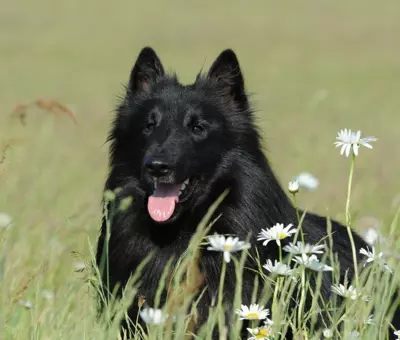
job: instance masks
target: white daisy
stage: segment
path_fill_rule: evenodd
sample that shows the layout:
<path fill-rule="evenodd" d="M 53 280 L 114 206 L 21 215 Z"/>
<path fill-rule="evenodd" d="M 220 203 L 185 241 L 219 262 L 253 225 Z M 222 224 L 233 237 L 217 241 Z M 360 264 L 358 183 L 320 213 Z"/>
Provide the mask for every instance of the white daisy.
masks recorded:
<path fill-rule="evenodd" d="M 156 309 L 147 307 L 141 310 L 140 311 L 140 316 L 143 320 L 146 323 L 152 325 L 158 325 L 164 323 L 168 316 L 169 315 L 162 313 L 164 312 L 160 309 Z"/>
<path fill-rule="evenodd" d="M 378 240 L 380 236 L 378 232 L 375 228 L 369 228 L 363 233 L 363 237 L 365 241 L 366 242 L 370 245 L 371 245 L 375 244 Z"/>
<path fill-rule="evenodd" d="M 296 181 L 290 181 L 288 184 L 288 189 L 290 193 L 294 194 L 298 192 L 299 190 L 299 183 Z"/>
<path fill-rule="evenodd" d="M 250 307 L 249 307 L 245 305 L 241 305 L 241 309 L 240 309 L 235 310 L 237 315 L 238 313 L 241 320 L 247 319 L 245 320 L 261 320 L 266 319 L 269 315 L 269 311 L 268 309 L 264 309 L 257 304 L 251 304 Z"/>
<path fill-rule="evenodd" d="M 207 239 L 210 245 L 206 250 L 214 251 L 218 251 L 223 252 L 224 256 L 224 260 L 228 263 L 230 262 L 230 253 L 240 251 L 245 249 L 249 249 L 251 247 L 250 243 L 245 242 L 243 241 L 239 241 L 238 237 L 232 238 L 234 237 L 226 237 L 222 235 L 214 234 L 215 235 L 208 236 Z"/>
<path fill-rule="evenodd" d="M 276 260 L 274 261 L 274 265 L 271 260 L 268 259 L 266 264 L 263 267 L 270 272 L 274 274 L 282 275 L 284 276 L 288 276 L 292 275 L 293 271 L 289 266 Z"/>
<path fill-rule="evenodd" d="M 341 155 L 345 154 L 347 158 L 350 154 L 351 150 L 353 150 L 355 156 L 357 156 L 360 145 L 362 145 L 368 148 L 372 149 L 372 146 L 368 143 L 373 142 L 378 140 L 374 137 L 369 137 L 361 138 L 361 130 L 356 133 L 351 131 L 351 129 L 341 129 L 336 138 L 338 140 L 334 143 L 336 147 L 341 147 Z"/>
<path fill-rule="evenodd" d="M 373 318 L 374 320 L 374 314 L 371 314 L 364 322 L 364 324 L 371 325 L 375 324 L 374 323 Z"/>
<path fill-rule="evenodd" d="M 281 244 L 280 240 L 284 239 L 291 236 L 291 235 L 296 233 L 297 229 L 298 228 L 292 228 L 293 226 L 294 225 L 290 224 L 286 227 L 284 227 L 284 224 L 277 223 L 272 227 L 266 230 L 262 229 L 258 236 L 257 240 L 260 241 L 264 240 L 263 245 L 266 246 L 269 242 L 275 240 L 279 247 Z"/>
<path fill-rule="evenodd" d="M 318 245 L 313 245 L 299 241 L 295 244 L 291 242 L 282 249 L 285 251 L 296 255 L 305 254 L 323 254 L 325 246 L 324 244 Z"/>
<path fill-rule="evenodd" d="M 313 254 L 309 256 L 306 254 L 301 254 L 301 256 L 296 256 L 292 259 L 293 261 L 310 269 L 316 271 L 331 271 L 334 269 L 333 268 L 320 262 L 318 258 Z"/>
<path fill-rule="evenodd" d="M 348 340 L 352 340 L 361 338 L 360 337 L 360 333 L 356 330 L 354 330 L 347 335 L 349 336 L 344 339 Z"/>
<path fill-rule="evenodd" d="M 30 301 L 26 301 L 22 299 L 20 299 L 19 302 L 20 305 L 27 309 L 32 309 L 33 306 L 31 302 Z"/>
<path fill-rule="evenodd" d="M 246 340 L 268 339 L 267 340 L 274 338 L 274 333 L 271 325 L 269 324 L 264 325 L 266 326 L 255 328 L 247 328 L 247 330 L 251 335 L 252 336 Z"/>
<path fill-rule="evenodd" d="M 394 332 L 394 335 L 397 336 L 397 340 L 399 340 L 400 338 L 400 330 L 398 330 Z"/>
<path fill-rule="evenodd" d="M 13 222 L 11 217 L 7 214 L 2 212 L 0 212 L 0 229 L 8 229 L 12 227 L 12 222 Z"/>
<path fill-rule="evenodd" d="M 333 338 L 333 331 L 330 329 L 325 329 L 324 328 L 323 333 L 324 338 L 328 339 Z"/>
<path fill-rule="evenodd" d="M 356 300 L 359 296 L 358 292 L 357 292 L 356 288 L 351 285 L 348 288 L 341 284 L 337 285 L 332 285 L 331 288 L 332 292 L 343 297 L 348 298 L 352 300 Z"/>
<path fill-rule="evenodd" d="M 386 241 L 380 234 L 380 230 L 383 229 L 381 221 L 375 217 L 371 216 L 362 216 L 357 222 L 356 228 L 359 230 L 360 234 L 364 240 L 366 242 L 370 245 L 374 245 L 378 243 L 382 244 Z"/>
<path fill-rule="evenodd" d="M 360 252 L 360 254 L 367 256 L 367 260 L 365 261 L 364 266 L 369 263 L 371 262 L 375 262 L 379 265 L 385 268 L 388 272 L 392 273 L 392 270 L 388 267 L 384 261 L 383 256 L 383 252 L 379 252 L 378 254 L 375 253 L 375 249 L 372 245 L 372 250 L 371 252 L 367 246 L 366 248 L 368 249 L 361 248 L 359 252 Z"/>
<path fill-rule="evenodd" d="M 299 186 L 301 188 L 305 189 L 309 191 L 312 191 L 318 188 L 319 184 L 319 180 L 314 176 L 311 173 L 305 172 L 301 173 L 295 179 Z"/>

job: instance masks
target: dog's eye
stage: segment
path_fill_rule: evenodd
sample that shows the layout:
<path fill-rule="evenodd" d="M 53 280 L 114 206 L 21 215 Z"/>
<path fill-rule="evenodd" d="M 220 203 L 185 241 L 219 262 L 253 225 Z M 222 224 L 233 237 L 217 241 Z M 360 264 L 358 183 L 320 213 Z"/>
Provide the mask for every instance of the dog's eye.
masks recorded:
<path fill-rule="evenodd" d="M 155 127 L 156 125 L 157 124 L 153 121 L 149 121 L 151 122 L 148 122 L 145 126 L 144 132 L 147 133 L 151 133 Z"/>
<path fill-rule="evenodd" d="M 193 125 L 192 128 L 192 132 L 197 135 L 199 135 L 203 133 L 204 132 L 204 128 L 202 126 L 198 125 Z"/>

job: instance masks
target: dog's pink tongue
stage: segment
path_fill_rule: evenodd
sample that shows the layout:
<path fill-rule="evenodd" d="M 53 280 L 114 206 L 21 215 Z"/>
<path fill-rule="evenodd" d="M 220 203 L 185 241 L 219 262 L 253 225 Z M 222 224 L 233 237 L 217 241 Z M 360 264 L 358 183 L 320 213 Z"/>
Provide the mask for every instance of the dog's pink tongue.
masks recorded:
<path fill-rule="evenodd" d="M 168 220 L 173 214 L 180 190 L 181 184 L 170 184 L 158 183 L 157 187 L 153 195 L 149 197 L 148 202 L 148 211 L 152 219 L 158 222 L 163 222 Z"/>

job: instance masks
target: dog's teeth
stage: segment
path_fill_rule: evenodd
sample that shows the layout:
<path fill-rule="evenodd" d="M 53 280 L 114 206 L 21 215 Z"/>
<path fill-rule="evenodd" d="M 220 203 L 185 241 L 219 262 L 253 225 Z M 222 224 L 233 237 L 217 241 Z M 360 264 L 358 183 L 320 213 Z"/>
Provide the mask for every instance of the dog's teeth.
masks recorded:
<path fill-rule="evenodd" d="M 187 178 L 184 182 L 183 184 L 188 185 L 189 183 L 189 178 Z"/>
<path fill-rule="evenodd" d="M 181 190 L 185 190 L 186 186 L 186 185 L 184 182 L 181 186 Z"/>
<path fill-rule="evenodd" d="M 157 188 L 157 183 L 155 181 L 153 185 L 154 186 L 154 190 L 158 189 Z"/>

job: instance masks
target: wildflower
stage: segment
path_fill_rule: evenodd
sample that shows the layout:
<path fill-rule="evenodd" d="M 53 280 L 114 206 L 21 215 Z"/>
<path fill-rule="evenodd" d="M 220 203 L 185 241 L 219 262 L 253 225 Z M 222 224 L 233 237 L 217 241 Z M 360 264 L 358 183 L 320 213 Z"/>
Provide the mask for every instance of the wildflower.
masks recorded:
<path fill-rule="evenodd" d="M 282 249 L 285 251 L 296 255 L 305 254 L 323 254 L 323 249 L 324 251 L 325 246 L 324 244 L 318 245 L 313 245 L 299 241 L 298 241 L 296 245 L 295 244 L 291 242 Z"/>
<path fill-rule="evenodd" d="M 331 267 L 320 262 L 318 258 L 313 253 L 310 257 L 306 254 L 302 254 L 301 256 L 295 256 L 293 260 L 293 261 L 310 269 L 316 271 L 333 271 L 332 267 Z"/>
<path fill-rule="evenodd" d="M 369 143 L 378 140 L 374 137 L 369 137 L 361 138 L 361 130 L 356 133 L 351 131 L 351 129 L 347 130 L 348 129 L 341 129 L 336 138 L 338 140 L 334 143 L 336 147 L 341 147 L 341 155 L 345 154 L 347 158 L 350 154 L 350 151 L 353 150 L 354 155 L 357 156 L 360 145 L 362 145 L 368 148 L 372 149 L 372 147 Z"/>
<path fill-rule="evenodd" d="M 12 227 L 12 219 L 8 214 L 1 212 L 0 213 L 0 229 L 8 229 Z"/>
<path fill-rule="evenodd" d="M 360 338 L 360 333 L 358 331 L 354 330 L 350 332 L 348 338 L 345 338 L 349 340 L 358 339 Z"/>
<path fill-rule="evenodd" d="M 286 227 L 284 227 L 284 224 L 276 223 L 273 227 L 266 230 L 262 229 L 258 236 L 257 240 L 259 241 L 264 240 L 263 245 L 265 246 L 271 241 L 275 240 L 278 246 L 281 246 L 280 240 L 284 239 L 291 236 L 292 234 L 296 233 L 297 229 L 296 228 L 292 228 L 293 224 L 290 224 Z"/>
<path fill-rule="evenodd" d="M 20 301 L 19 299 L 19 304 L 27 309 L 32 309 L 33 306 L 31 302 L 30 301 L 26 301 L 21 299 Z"/>
<path fill-rule="evenodd" d="M 372 216 L 362 216 L 357 222 L 357 229 L 359 230 L 360 234 L 364 240 L 366 242 L 370 245 L 374 245 L 378 243 L 382 243 L 386 241 L 382 236 L 380 232 L 382 229 L 382 222 L 378 219 Z"/>
<path fill-rule="evenodd" d="M 299 190 L 299 185 L 297 181 L 290 181 L 288 184 L 288 189 L 290 193 L 294 194 L 298 192 Z"/>
<path fill-rule="evenodd" d="M 311 191 L 316 190 L 319 185 L 319 180 L 314 176 L 311 173 L 305 172 L 301 173 L 295 179 L 298 184 L 300 188 L 307 189 L 305 190 Z"/>
<path fill-rule="evenodd" d="M 367 246 L 366 248 L 368 249 L 361 248 L 359 252 L 360 252 L 360 254 L 367 256 L 367 259 L 364 264 L 364 267 L 369 263 L 374 261 L 375 262 L 379 265 L 384 267 L 388 272 L 392 273 L 392 271 L 385 263 L 383 259 L 383 252 L 379 252 L 378 254 L 375 253 L 375 249 L 373 246 L 371 252 Z"/>
<path fill-rule="evenodd" d="M 331 288 L 332 292 L 333 292 L 336 294 L 352 300 L 356 300 L 359 296 L 359 294 L 357 292 L 356 288 L 351 285 L 347 288 L 344 285 L 340 284 L 338 285 L 332 285 Z"/>
<path fill-rule="evenodd" d="M 266 324 L 266 325 L 256 328 L 247 328 L 247 331 L 252 335 L 248 340 L 267 339 L 272 339 L 274 335 L 273 330 L 271 324 Z"/>
<path fill-rule="evenodd" d="M 364 324 L 369 325 L 373 325 L 374 323 L 373 318 L 374 320 L 374 314 L 371 314 L 364 322 Z"/>
<path fill-rule="evenodd" d="M 375 228 L 368 228 L 364 233 L 363 237 L 365 241 L 366 242 L 370 245 L 372 245 L 376 243 L 376 242 L 379 238 L 379 234 Z"/>
<path fill-rule="evenodd" d="M 169 315 L 162 313 L 164 312 L 160 309 L 155 309 L 147 307 L 147 308 L 142 309 L 140 312 L 140 316 L 143 320 L 146 323 L 152 325 L 159 325 L 163 323 L 164 323 L 168 316 Z"/>
<path fill-rule="evenodd" d="M 323 334 L 324 338 L 328 339 L 333 338 L 333 331 L 330 329 L 324 329 Z"/>
<path fill-rule="evenodd" d="M 397 340 L 399 340 L 400 338 L 400 330 L 398 330 L 394 332 L 394 335 L 397 336 Z"/>
<path fill-rule="evenodd" d="M 288 276 L 292 275 L 293 271 L 289 266 L 276 260 L 275 259 L 274 265 L 271 260 L 268 259 L 266 264 L 263 267 L 270 272 L 273 273 L 280 275 Z"/>
<path fill-rule="evenodd" d="M 250 307 L 249 307 L 245 305 L 241 305 L 241 309 L 236 309 L 236 314 L 239 314 L 240 319 L 242 320 L 246 319 L 247 320 L 261 320 L 266 319 L 269 315 L 269 311 L 268 309 L 264 309 L 257 304 L 251 304 Z"/>
<path fill-rule="evenodd" d="M 208 247 L 207 250 L 214 251 L 219 251 L 223 252 L 225 262 L 230 263 L 230 253 L 240 251 L 245 249 L 249 249 L 251 247 L 250 243 L 245 242 L 243 241 L 239 241 L 238 237 L 232 238 L 234 237 L 229 237 L 225 238 L 225 236 L 216 234 L 215 235 L 209 236 L 207 238 L 211 246 Z"/>

